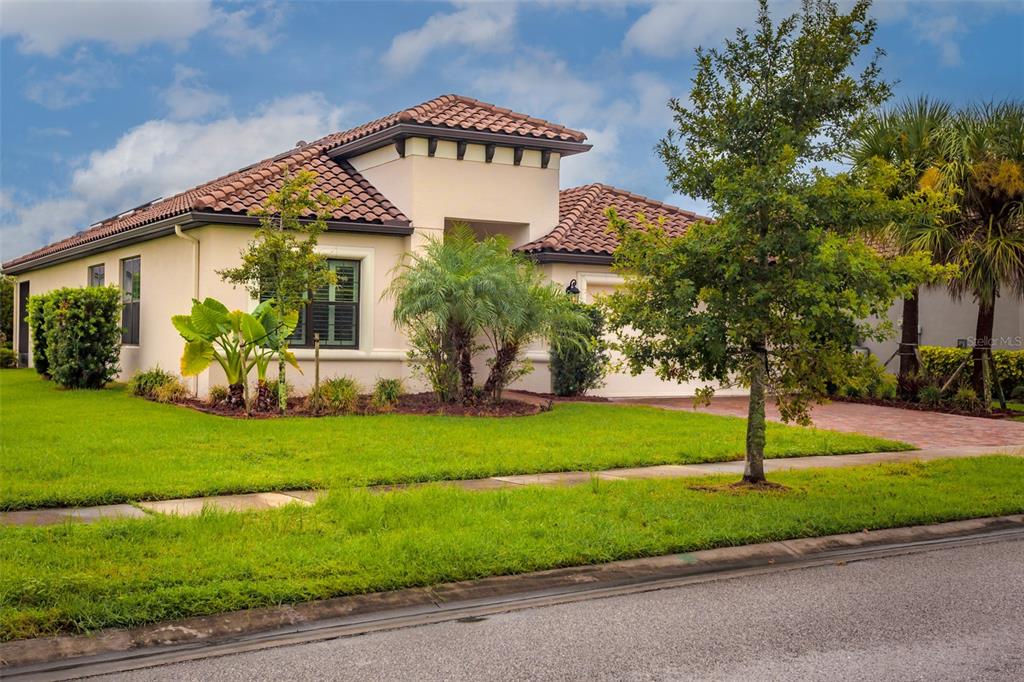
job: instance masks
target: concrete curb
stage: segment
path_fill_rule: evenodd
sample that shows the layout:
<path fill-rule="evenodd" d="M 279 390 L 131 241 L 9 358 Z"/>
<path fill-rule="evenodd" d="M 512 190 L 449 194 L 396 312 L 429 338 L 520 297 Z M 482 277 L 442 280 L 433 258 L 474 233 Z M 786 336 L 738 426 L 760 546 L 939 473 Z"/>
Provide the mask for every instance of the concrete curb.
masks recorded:
<path fill-rule="evenodd" d="M 13 641 L 0 644 L 0 668 L 5 678 L 16 675 L 51 676 L 76 667 L 99 658 L 106 662 L 143 657 L 142 648 L 212 648 L 249 637 L 267 640 L 272 634 L 291 635 L 311 632 L 319 628 L 335 628 L 334 633 L 319 638 L 323 639 L 374 630 L 408 624 L 411 617 L 450 612 L 449 618 L 461 617 L 468 608 L 511 610 L 553 596 L 592 594 L 629 585 L 658 589 L 658 583 L 691 576 L 712 576 L 723 572 L 801 563 L 841 561 L 844 552 L 886 547 L 896 550 L 911 543 L 926 543 L 988 533 L 1024 530 L 1024 514 L 772 542 L 566 568 L 361 595 L 349 596 L 308 603 L 256 609 L 186 619 L 125 630 L 107 629 L 93 634 Z"/>

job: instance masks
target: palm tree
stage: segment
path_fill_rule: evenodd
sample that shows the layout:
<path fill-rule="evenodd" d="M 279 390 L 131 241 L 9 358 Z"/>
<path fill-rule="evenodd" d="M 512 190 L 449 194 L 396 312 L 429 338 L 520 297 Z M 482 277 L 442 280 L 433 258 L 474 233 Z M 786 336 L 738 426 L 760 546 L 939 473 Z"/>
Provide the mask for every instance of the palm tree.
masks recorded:
<path fill-rule="evenodd" d="M 969 293 L 978 305 L 976 331 L 972 351 L 972 385 L 987 408 L 990 404 L 990 381 L 985 378 L 984 358 L 991 358 L 995 303 L 998 297 L 1024 299 L 1024 126 L 1024 105 L 1017 100 L 971 107 L 957 113 L 943 135 L 943 153 L 942 180 L 958 194 L 959 212 L 947 225 L 917 240 L 941 252 L 943 260 L 958 266 L 960 272 L 950 283 L 951 292 L 960 299 Z"/>
<path fill-rule="evenodd" d="M 933 174 L 941 159 L 941 132 L 949 120 L 951 108 L 948 103 L 923 97 L 916 100 L 906 100 L 890 110 L 881 112 L 871 119 L 854 141 L 850 156 L 855 165 L 863 167 L 878 159 L 899 169 L 901 181 L 892 191 L 903 196 L 916 192 L 929 175 Z M 920 372 L 917 349 L 919 338 L 919 293 L 916 288 L 913 293 L 903 299 L 901 333 L 899 349 L 899 377 L 901 386 L 907 386 L 910 377 Z M 919 237 L 924 226 L 915 223 L 892 225 L 882 239 L 900 254 L 920 250 Z"/>

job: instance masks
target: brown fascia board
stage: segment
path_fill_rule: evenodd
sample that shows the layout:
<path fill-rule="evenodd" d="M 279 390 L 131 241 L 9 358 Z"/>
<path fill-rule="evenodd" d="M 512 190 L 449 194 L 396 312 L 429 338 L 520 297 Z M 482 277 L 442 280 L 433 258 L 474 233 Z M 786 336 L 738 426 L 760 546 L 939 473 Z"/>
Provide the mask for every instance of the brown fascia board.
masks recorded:
<path fill-rule="evenodd" d="M 104 237 L 11 266 L 3 269 L 3 274 L 11 275 L 23 273 L 98 253 L 115 248 L 142 242 L 173 234 L 175 226 L 179 226 L 184 230 L 194 229 L 205 225 L 218 224 L 254 226 L 259 225 L 259 218 L 254 216 L 197 211 L 192 211 Z M 406 221 L 388 220 L 381 224 L 328 220 L 326 224 L 328 231 L 346 232 L 392 236 L 410 236 L 413 232 L 412 226 Z M 299 222 L 311 222 L 308 218 Z"/>
<path fill-rule="evenodd" d="M 564 252 L 546 250 L 537 252 L 528 253 L 525 255 L 540 264 L 551 263 L 583 264 L 604 265 L 611 265 L 613 261 L 612 255 L 592 253 Z"/>
<path fill-rule="evenodd" d="M 555 151 L 565 157 L 590 150 L 592 145 L 584 143 L 546 138 L 507 134 L 419 124 L 400 123 L 330 149 L 325 153 L 332 158 L 347 158 L 379 148 L 400 139 L 411 137 L 421 137 L 470 143 L 491 144 L 528 149 Z"/>

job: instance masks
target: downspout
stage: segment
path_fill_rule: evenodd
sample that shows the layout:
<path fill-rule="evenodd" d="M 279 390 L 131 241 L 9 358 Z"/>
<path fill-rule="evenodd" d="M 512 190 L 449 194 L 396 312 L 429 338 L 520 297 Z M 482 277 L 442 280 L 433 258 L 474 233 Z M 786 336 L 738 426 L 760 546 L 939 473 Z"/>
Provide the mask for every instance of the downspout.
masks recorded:
<path fill-rule="evenodd" d="M 180 224 L 174 224 L 174 232 L 176 236 L 192 243 L 193 247 L 193 292 L 192 296 L 195 300 L 199 298 L 199 294 L 200 272 L 199 268 L 200 262 L 200 242 L 196 237 L 184 233 Z M 193 394 L 198 397 L 199 387 L 199 377 L 197 374 L 194 378 Z"/>

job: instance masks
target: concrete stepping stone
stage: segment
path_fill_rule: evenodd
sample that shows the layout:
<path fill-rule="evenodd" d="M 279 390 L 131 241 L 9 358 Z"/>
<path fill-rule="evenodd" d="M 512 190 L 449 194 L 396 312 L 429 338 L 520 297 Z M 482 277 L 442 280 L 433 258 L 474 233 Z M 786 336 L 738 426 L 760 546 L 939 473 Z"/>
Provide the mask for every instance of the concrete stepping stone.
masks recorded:
<path fill-rule="evenodd" d="M 146 516 L 145 512 L 131 505 L 125 504 L 117 504 L 78 508 L 59 508 L 6 512 L 0 513 L 0 524 L 7 525 L 42 526 L 59 524 L 69 522 L 91 523 L 101 519 L 142 518 Z"/>
<path fill-rule="evenodd" d="M 207 507 L 224 511 L 241 512 L 267 510 L 290 504 L 311 505 L 310 501 L 291 495 L 279 493 L 254 493 L 249 494 L 165 500 L 139 503 L 141 507 L 152 512 L 169 515 L 188 516 L 198 515 Z"/>

